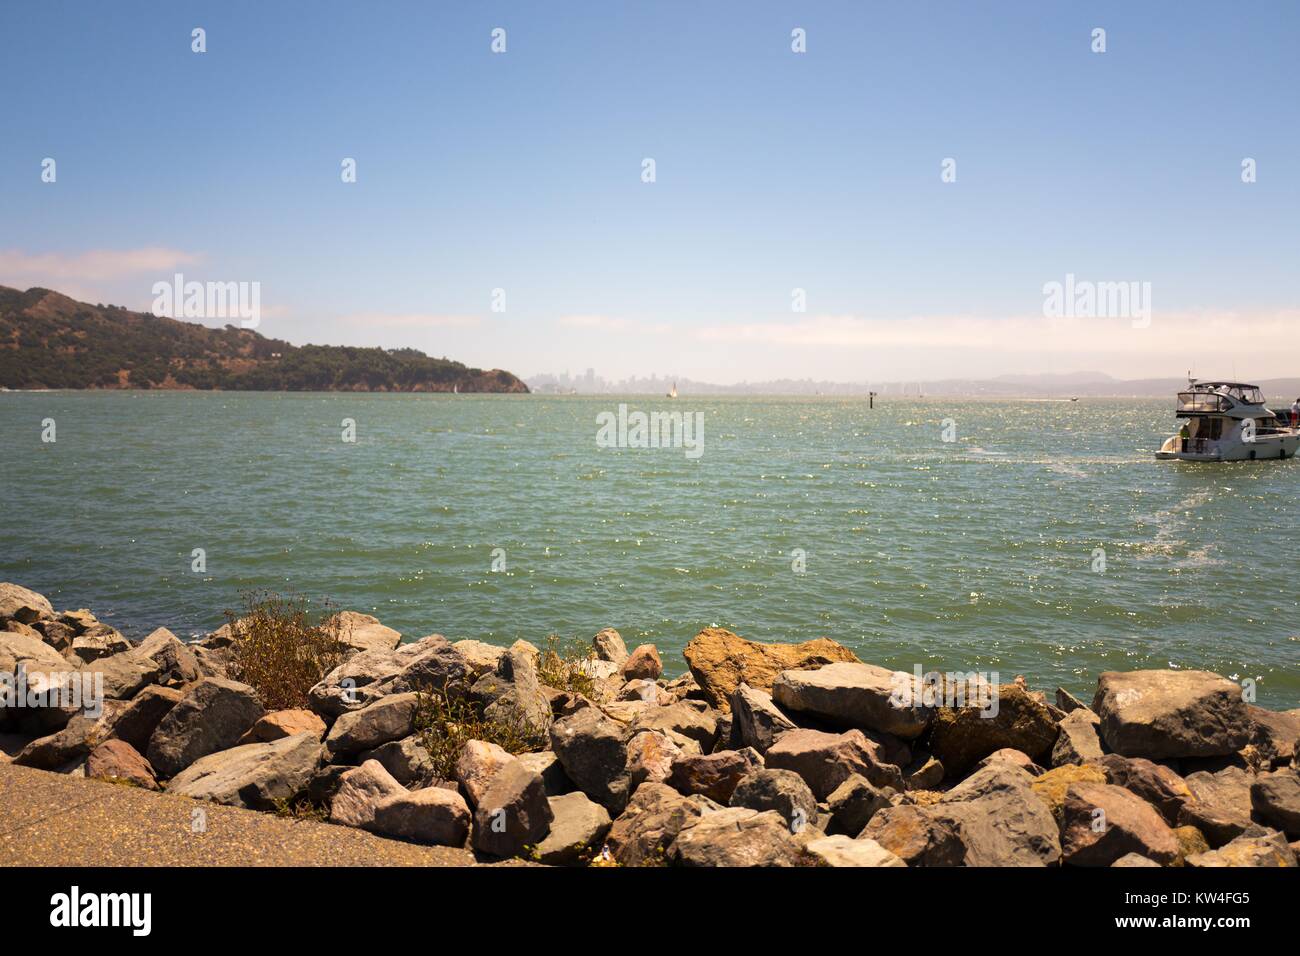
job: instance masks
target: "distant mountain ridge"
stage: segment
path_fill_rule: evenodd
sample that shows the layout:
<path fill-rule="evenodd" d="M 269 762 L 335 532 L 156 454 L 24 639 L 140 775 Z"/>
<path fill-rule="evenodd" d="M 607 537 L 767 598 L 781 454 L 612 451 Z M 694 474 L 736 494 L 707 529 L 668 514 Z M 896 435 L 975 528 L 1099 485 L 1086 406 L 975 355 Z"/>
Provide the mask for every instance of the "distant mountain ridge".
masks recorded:
<path fill-rule="evenodd" d="M 133 389 L 138 388 L 294 391 L 497 392 L 528 392 L 526 384 L 508 371 L 476 369 L 445 358 L 433 358 L 417 350 L 315 345 L 298 346 L 230 325 L 219 329 L 112 306 L 90 305 L 41 287 L 21 291 L 0 285 L 0 387 L 11 389 Z"/>

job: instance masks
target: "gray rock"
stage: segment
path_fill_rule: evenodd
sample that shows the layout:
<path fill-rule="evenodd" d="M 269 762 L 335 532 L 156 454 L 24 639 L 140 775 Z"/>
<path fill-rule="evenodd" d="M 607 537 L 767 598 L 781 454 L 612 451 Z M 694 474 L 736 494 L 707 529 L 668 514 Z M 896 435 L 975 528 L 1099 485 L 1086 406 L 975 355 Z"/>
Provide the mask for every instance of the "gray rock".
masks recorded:
<path fill-rule="evenodd" d="M 1288 768 L 1260 774 L 1250 786 L 1251 805 L 1258 818 L 1290 835 L 1300 835 L 1300 773 Z"/>
<path fill-rule="evenodd" d="M 102 713 L 94 717 L 82 714 L 74 715 L 63 728 L 55 733 L 32 741 L 23 747 L 12 759 L 15 765 L 48 770 L 59 770 L 69 764 L 83 759 L 98 745 L 108 739 L 113 726 L 124 705 L 119 702 L 105 700 Z"/>
<path fill-rule="evenodd" d="M 562 866 L 577 865 L 589 861 L 599 849 L 613 822 L 606 809 L 577 791 L 566 795 L 549 797 L 552 819 L 549 831 L 537 848 L 535 857 L 538 862 L 548 865 Z"/>
<path fill-rule="evenodd" d="M 550 730 L 551 745 L 566 775 L 580 790 L 615 814 L 620 812 L 627 803 L 629 783 L 625 731 L 619 723 L 606 717 L 597 708 L 585 708 L 554 723 Z"/>
<path fill-rule="evenodd" d="M 499 659 L 498 676 L 509 683 L 484 710 L 485 718 L 525 728 L 530 732 L 543 735 L 549 730 L 553 719 L 550 700 L 542 688 L 537 673 L 535 652 L 518 646 L 520 641 Z"/>
<path fill-rule="evenodd" d="M 799 729 L 782 734 L 765 755 L 768 768 L 792 770 L 800 775 L 819 799 L 824 799 L 854 773 L 859 774 L 878 787 L 889 787 L 900 791 L 904 788 L 900 768 L 884 760 L 876 743 L 868 739 L 861 731 L 852 730 L 842 734 L 832 734 L 814 730 Z"/>
<path fill-rule="evenodd" d="M 1135 852 L 1131 852 L 1124 855 L 1111 864 L 1112 867 L 1154 867 L 1158 868 L 1162 865 Z"/>
<path fill-rule="evenodd" d="M 365 828 L 373 823 L 377 806 L 387 798 L 401 795 L 407 792 L 377 761 L 367 761 L 360 766 L 347 770 L 340 775 L 330 806 L 329 818 L 331 822 L 349 826 Z"/>
<path fill-rule="evenodd" d="M 312 708 L 326 718 L 336 718 L 345 712 L 362 709 L 378 698 L 397 693 L 440 690 L 447 685 L 466 681 L 473 673 L 468 662 L 444 637 L 431 635 L 415 643 L 400 645 L 392 650 L 378 647 L 358 653 L 335 668 L 308 692 Z"/>
<path fill-rule="evenodd" d="M 457 757 L 455 776 L 471 807 L 477 807 L 493 779 L 500 770 L 518 759 L 503 748 L 492 742 L 469 740 L 462 747 Z"/>
<path fill-rule="evenodd" d="M 675 759 L 666 782 L 685 795 L 702 794 L 719 803 L 725 805 L 729 802 L 736 787 L 744 777 L 763 767 L 763 757 L 756 751 L 749 747 L 736 751 L 724 751 L 703 755 L 685 754 Z"/>
<path fill-rule="evenodd" d="M 1300 736 L 1300 711 L 1277 712 L 1251 705 L 1246 705 L 1253 724 L 1250 742 L 1258 751 L 1266 766 L 1279 767 L 1292 762 L 1296 754 L 1295 745 Z"/>
<path fill-rule="evenodd" d="M 1196 826 L 1205 836 L 1212 848 L 1222 846 L 1239 836 L 1251 825 L 1252 808 L 1250 790 L 1252 777 L 1239 767 L 1228 767 L 1216 773 L 1198 771 L 1183 778 L 1196 799 L 1186 801 L 1179 811 L 1178 824 Z"/>
<path fill-rule="evenodd" d="M 630 730 L 635 733 L 645 730 L 656 730 L 671 735 L 679 735 L 695 741 L 703 752 L 711 751 L 717 738 L 717 720 L 706 710 L 702 710 L 687 702 L 679 702 L 666 706 L 649 706 L 631 721 Z"/>
<path fill-rule="evenodd" d="M 111 699 L 129 700 L 146 687 L 156 684 L 160 675 L 158 666 L 152 659 L 136 657 L 130 650 L 88 662 L 81 669 L 82 674 L 94 674 L 102 676 L 104 696 Z"/>
<path fill-rule="evenodd" d="M 1253 727 L 1239 685 L 1216 674 L 1202 671 L 1149 670 L 1126 672 L 1108 672 L 1101 674 L 1093 709 L 1101 718 L 1100 733 L 1110 751 L 1124 755 L 1159 759 L 1229 755 L 1241 749 L 1248 741 Z"/>
<path fill-rule="evenodd" d="M 362 753 L 357 759 L 361 762 L 372 759 L 380 763 L 402 785 L 411 789 L 417 789 L 432 782 L 435 772 L 432 757 L 416 736 L 412 735 L 402 739 L 385 743 L 374 749 Z"/>
<path fill-rule="evenodd" d="M 808 841 L 805 848 L 818 866 L 837 867 L 906 867 L 903 860 L 870 838 L 854 839 L 844 835 L 833 835 Z"/>
<path fill-rule="evenodd" d="M 736 745 L 752 747 L 760 753 L 765 753 L 780 734 L 797 727 L 774 703 L 769 693 L 753 688 L 742 682 L 731 696 L 730 703 L 733 723 L 732 737 Z"/>
<path fill-rule="evenodd" d="M 493 775 L 486 790 L 482 795 L 474 814 L 473 846 L 482 853 L 498 857 L 513 857 L 540 843 L 548 831 L 553 816 L 541 776 L 528 770 L 516 760 L 512 760 Z"/>
<path fill-rule="evenodd" d="M 130 650 L 132 646 L 121 633 L 107 624 L 97 623 L 90 628 L 74 637 L 69 648 L 69 659 L 77 659 L 84 663 L 87 663 Z"/>
<path fill-rule="evenodd" d="M 352 611 L 343 611 L 332 616 L 327 622 L 328 626 L 336 627 L 339 641 L 350 652 L 357 653 L 374 649 L 387 650 L 394 650 L 401 643 L 401 633 L 382 624 L 373 616 Z"/>
<path fill-rule="evenodd" d="M 816 797 L 801 776 L 789 770 L 775 769 L 761 769 L 750 774 L 740 781 L 731 797 L 730 806 L 747 808 L 759 811 L 775 811 L 780 815 L 792 832 L 800 832 L 808 825 L 817 820 L 818 810 Z"/>
<path fill-rule="evenodd" d="M 592 643 L 597 659 L 615 664 L 620 668 L 627 659 L 629 655 L 625 644 L 619 633 L 614 628 L 605 628 L 594 636 Z"/>
<path fill-rule="evenodd" d="M 53 616 L 53 609 L 49 601 L 43 595 L 18 585 L 10 583 L 0 583 L 0 618 L 12 618 L 26 624 L 30 624 L 40 619 Z"/>
<path fill-rule="evenodd" d="M 401 791 L 380 799 L 374 807 L 372 819 L 365 825 L 366 830 L 423 844 L 459 847 L 465 845 L 470 825 L 470 812 L 462 797 L 455 791 L 439 787 L 431 787 L 412 792 Z"/>
<path fill-rule="evenodd" d="M 826 832 L 831 835 L 840 834 L 854 838 L 862 832 L 876 812 L 890 805 L 893 792 L 875 787 L 864 777 L 853 774 L 837 787 L 826 799 L 831 818 Z"/>
<path fill-rule="evenodd" d="M 1172 864 L 1179 856 L 1179 843 L 1176 836 L 1153 806 L 1126 789 L 1108 784 L 1079 782 L 1069 785 L 1063 805 L 1060 831 L 1063 862 L 1077 866 L 1110 866 L 1126 854 L 1135 853 L 1164 865 Z"/>
<path fill-rule="evenodd" d="M 203 679 L 192 685 L 180 700 L 163 717 L 152 734 L 145 754 L 161 779 L 172 777 L 197 760 L 212 753 L 232 747 L 264 712 L 253 688 L 238 682 L 216 679 Z"/>
<path fill-rule="evenodd" d="M 176 775 L 166 786 L 166 792 L 226 805 L 266 810 L 275 808 L 278 801 L 288 801 L 305 792 L 320 761 L 322 752 L 319 739 L 314 733 L 307 732 L 266 743 L 248 744 L 213 753 L 200 758 Z"/>
<path fill-rule="evenodd" d="M 131 650 L 137 658 L 149 659 L 158 671 L 158 682 L 166 684 L 184 684 L 200 679 L 200 669 L 198 661 L 193 651 L 166 628 L 158 628 Z"/>
<path fill-rule="evenodd" d="M 157 686 L 149 686 L 137 693 L 126 705 L 111 728 L 108 738 L 122 740 L 143 754 L 148 748 L 149 741 L 160 722 L 183 697 L 183 693 L 180 689 Z"/>
<path fill-rule="evenodd" d="M 548 751 L 521 754 L 516 757 L 527 769 L 542 776 L 547 796 L 552 797 L 566 795 L 575 791 L 573 782 L 568 778 L 555 753 Z"/>
<path fill-rule="evenodd" d="M 1051 763 L 1053 767 L 1069 764 L 1079 764 L 1098 761 L 1103 755 L 1098 729 L 1100 718 L 1089 709 L 1080 707 L 1070 712 L 1058 725 L 1059 733 L 1051 755 Z"/>
<path fill-rule="evenodd" d="M 1186 865 L 1199 868 L 1220 867 L 1278 867 L 1293 868 L 1297 866 L 1296 854 L 1290 847 L 1282 833 L 1275 831 L 1265 831 L 1261 828 L 1253 828 L 1251 833 L 1243 833 L 1221 848 L 1198 854 L 1186 856 Z"/>
<path fill-rule="evenodd" d="M 1034 793 L 1030 785 L 1033 778 L 1028 773 L 1005 762 L 995 762 L 973 774 L 945 794 L 938 804 L 924 808 L 955 832 L 963 847 L 963 861 L 966 866 L 1052 866 L 1060 860 L 1061 848 L 1057 824 L 1047 804 Z M 900 856 L 905 856 L 874 832 L 874 825 L 869 825 L 865 833 Z"/>
<path fill-rule="evenodd" d="M 931 719 L 931 709 L 921 706 L 920 690 L 915 676 L 870 664 L 853 662 L 835 662 L 814 670 L 787 670 L 778 675 L 773 683 L 772 700 L 787 710 L 810 715 L 839 726 L 877 731 L 912 740 L 924 733 Z"/>
<path fill-rule="evenodd" d="M 613 822 L 605 841 L 613 857 L 621 866 L 656 866 L 665 864 L 668 849 L 686 824 L 702 816 L 708 808 L 707 799 L 702 797 L 685 797 L 666 785 L 654 782 L 646 782 L 637 788 L 626 808 Z"/>
<path fill-rule="evenodd" d="M 1078 709 L 1086 707 L 1086 705 L 1076 697 L 1063 688 L 1058 687 L 1055 692 L 1055 696 L 1056 704 L 1059 709 L 1067 714 L 1071 713 Z"/>
<path fill-rule="evenodd" d="M 761 812 L 741 807 L 728 807 L 687 820 L 668 850 L 668 860 L 678 865 L 690 867 L 788 867 L 808 865 L 803 838 L 792 833 L 784 820 L 774 811 Z"/>
<path fill-rule="evenodd" d="M 46 671 L 61 672 L 73 669 L 68 661 L 52 647 L 37 638 L 8 631 L 0 631 L 0 673 L 17 674 L 20 664 L 25 664 L 28 671 Z"/>
<path fill-rule="evenodd" d="M 1178 826 L 1181 810 L 1185 804 L 1196 799 L 1186 782 L 1171 769 L 1142 758 L 1128 758 L 1115 754 L 1107 754 L 1092 762 L 1106 775 L 1106 782 L 1129 790 L 1155 807 L 1171 827 Z"/>
<path fill-rule="evenodd" d="M 390 741 L 399 740 L 412 734 L 419 696 L 415 693 L 402 693 L 383 697 L 371 703 L 364 709 L 346 712 L 337 719 L 326 737 L 325 744 L 334 759 L 370 750 Z"/>

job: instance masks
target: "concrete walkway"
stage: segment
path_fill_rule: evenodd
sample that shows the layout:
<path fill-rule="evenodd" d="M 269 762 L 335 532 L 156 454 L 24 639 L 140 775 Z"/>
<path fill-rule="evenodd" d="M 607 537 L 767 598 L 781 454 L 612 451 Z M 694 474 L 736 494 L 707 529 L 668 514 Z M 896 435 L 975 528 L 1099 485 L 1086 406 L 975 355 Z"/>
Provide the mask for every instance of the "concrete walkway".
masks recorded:
<path fill-rule="evenodd" d="M 425 847 L 382 838 L 357 829 L 195 801 L 188 798 L 145 791 L 137 788 L 0 763 L 0 866 L 467 866 L 476 862 L 470 852 L 446 847 Z M 194 810 L 206 814 L 206 829 L 195 833 Z"/>

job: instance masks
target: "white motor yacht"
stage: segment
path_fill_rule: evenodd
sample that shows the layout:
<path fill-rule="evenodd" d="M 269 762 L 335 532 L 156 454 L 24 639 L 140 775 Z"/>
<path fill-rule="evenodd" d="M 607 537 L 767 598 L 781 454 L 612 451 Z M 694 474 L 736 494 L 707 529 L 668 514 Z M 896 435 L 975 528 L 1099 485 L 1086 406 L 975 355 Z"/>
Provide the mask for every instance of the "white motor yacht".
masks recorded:
<path fill-rule="evenodd" d="M 1192 382 L 1187 391 L 1179 392 L 1176 416 L 1187 421 L 1180 432 L 1167 439 L 1156 454 L 1157 459 L 1211 462 L 1293 458 L 1300 443 L 1300 431 L 1289 426 L 1287 419 L 1267 407 L 1259 386 L 1227 382 Z"/>

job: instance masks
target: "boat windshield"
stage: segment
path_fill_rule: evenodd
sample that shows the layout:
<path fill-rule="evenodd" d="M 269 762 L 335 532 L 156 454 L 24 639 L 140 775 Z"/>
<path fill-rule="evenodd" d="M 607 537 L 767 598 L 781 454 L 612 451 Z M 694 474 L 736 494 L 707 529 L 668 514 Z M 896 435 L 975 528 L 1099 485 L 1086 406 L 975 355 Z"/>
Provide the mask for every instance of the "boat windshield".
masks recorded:
<path fill-rule="evenodd" d="M 1178 413 L 1215 413 L 1226 412 L 1234 405 L 1226 396 L 1218 392 L 1202 391 L 1179 392 L 1178 399 Z"/>
<path fill-rule="evenodd" d="M 1233 386 L 1226 389 L 1227 394 L 1231 397 L 1248 404 L 1263 404 L 1264 400 L 1262 392 L 1259 388 L 1251 386 Z"/>

